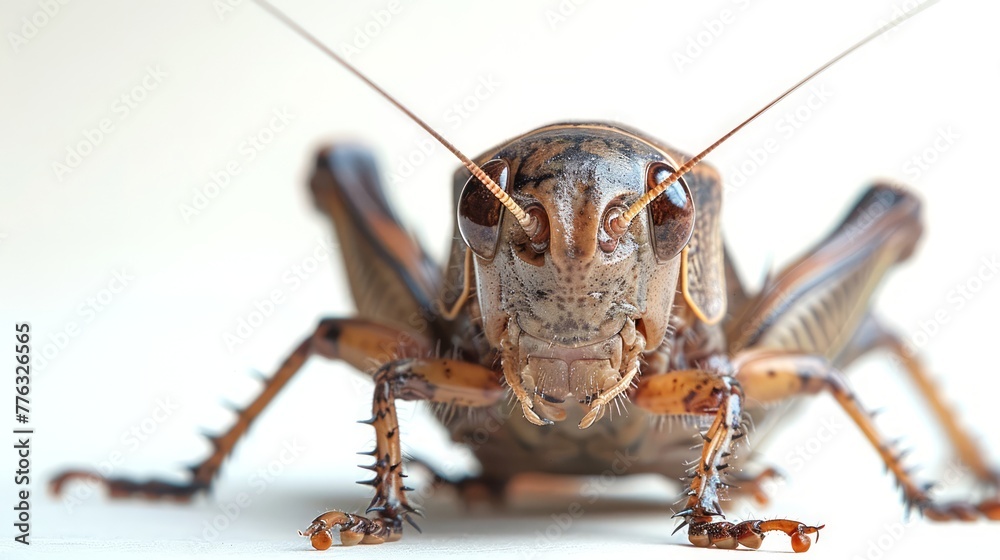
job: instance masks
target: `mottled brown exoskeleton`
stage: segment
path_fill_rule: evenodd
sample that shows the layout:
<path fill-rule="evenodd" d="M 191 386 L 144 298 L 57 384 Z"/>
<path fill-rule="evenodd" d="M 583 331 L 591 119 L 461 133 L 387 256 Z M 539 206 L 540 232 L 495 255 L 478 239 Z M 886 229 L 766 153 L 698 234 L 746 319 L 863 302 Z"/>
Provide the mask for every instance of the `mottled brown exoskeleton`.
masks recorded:
<path fill-rule="evenodd" d="M 828 391 L 861 430 L 901 485 L 907 503 L 934 519 L 1000 518 L 1000 501 L 940 503 L 902 466 L 899 452 L 879 432 L 839 371 L 870 351 L 881 349 L 896 355 L 926 397 L 962 459 L 980 479 L 995 485 L 999 477 L 932 388 L 921 364 L 870 314 L 870 296 L 888 270 L 910 256 L 921 233 L 920 202 L 900 186 L 872 185 L 833 233 L 770 279 L 757 294 L 746 293 L 727 256 L 720 225 L 722 190 L 718 173 L 700 160 L 753 117 L 693 158 L 632 129 L 602 122 L 547 125 L 508 141 L 470 161 L 432 131 L 465 165 L 454 177 L 458 221 L 450 261 L 443 275 L 404 229 L 386 202 L 372 156 L 365 149 L 344 145 L 321 151 L 310 185 L 317 207 L 332 218 L 358 309 L 356 317 L 324 320 L 295 350 L 228 432 L 212 439 L 214 453 L 193 468 L 190 484 L 104 479 L 93 473 L 70 471 L 53 481 L 56 488 L 78 476 L 104 480 L 113 495 L 186 498 L 208 489 L 223 462 L 252 423 L 311 355 L 340 359 L 372 375 L 375 385 L 371 420 L 376 434 L 371 481 L 376 493 L 365 516 L 332 510 L 314 519 L 304 533 L 316 548 L 329 548 L 338 529 L 342 545 L 396 541 L 414 510 L 407 498 L 395 400 L 420 400 L 471 409 L 472 413 L 438 415 L 456 441 L 465 441 L 487 424 L 491 435 L 474 450 L 483 468 L 480 480 L 496 488 L 519 473 L 594 474 L 605 471 L 622 448 L 629 451 L 628 473 L 653 473 L 690 479 L 683 507 L 676 513 L 695 546 L 760 547 L 765 532 L 782 531 L 791 537 L 793 551 L 806 551 L 821 527 L 789 519 L 725 521 L 720 501 L 726 470 L 746 460 L 731 454 L 734 441 L 746 434 L 746 421 L 766 421 L 769 405 L 801 395 Z M 656 421 L 669 415 L 704 419 L 700 456 L 691 456 L 691 430 L 665 429 Z"/>

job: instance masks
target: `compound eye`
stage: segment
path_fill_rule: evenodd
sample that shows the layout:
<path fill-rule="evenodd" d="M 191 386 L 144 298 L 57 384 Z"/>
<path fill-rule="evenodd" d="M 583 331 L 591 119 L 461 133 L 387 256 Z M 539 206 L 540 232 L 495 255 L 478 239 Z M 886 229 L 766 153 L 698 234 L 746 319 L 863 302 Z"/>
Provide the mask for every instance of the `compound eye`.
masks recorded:
<path fill-rule="evenodd" d="M 693 233 L 695 220 L 695 209 L 693 199 L 689 189 L 683 179 L 678 179 L 652 201 L 647 207 L 649 218 L 652 248 L 658 262 L 664 263 L 676 257 L 688 243 Z M 674 169 L 664 163 L 654 163 L 649 168 L 647 175 L 647 191 L 652 190 L 661 182 L 669 178 Z"/>
<path fill-rule="evenodd" d="M 481 181 L 472 175 L 463 188 L 459 199 L 458 210 L 458 227 L 462 238 L 475 254 L 484 259 L 490 260 L 495 256 L 504 209 L 503 205 Z M 506 192 L 509 170 L 508 164 L 499 158 L 486 163 L 480 168 Z"/>

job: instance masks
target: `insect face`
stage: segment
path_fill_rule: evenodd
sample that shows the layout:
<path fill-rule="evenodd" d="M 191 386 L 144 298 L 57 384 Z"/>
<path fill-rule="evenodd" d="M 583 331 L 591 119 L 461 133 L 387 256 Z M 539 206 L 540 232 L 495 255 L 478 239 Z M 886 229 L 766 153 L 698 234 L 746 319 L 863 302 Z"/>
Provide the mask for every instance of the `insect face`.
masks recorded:
<path fill-rule="evenodd" d="M 463 190 L 459 206 L 460 230 L 475 255 L 480 308 L 488 340 L 501 350 L 505 374 L 531 420 L 540 423 L 565 419 L 564 405 L 581 402 L 599 419 L 603 404 L 626 389 L 638 366 L 638 356 L 649 344 L 658 345 L 666 330 L 680 271 L 679 253 L 690 237 L 694 223 L 694 203 L 684 183 L 678 183 L 656 200 L 649 213 L 619 232 L 614 219 L 676 165 L 662 151 L 629 133 L 603 125 L 555 125 L 534 131 L 499 148 L 484 167 L 516 202 L 537 220 L 537 228 L 529 232 L 504 214 L 503 208 L 474 177 Z"/>

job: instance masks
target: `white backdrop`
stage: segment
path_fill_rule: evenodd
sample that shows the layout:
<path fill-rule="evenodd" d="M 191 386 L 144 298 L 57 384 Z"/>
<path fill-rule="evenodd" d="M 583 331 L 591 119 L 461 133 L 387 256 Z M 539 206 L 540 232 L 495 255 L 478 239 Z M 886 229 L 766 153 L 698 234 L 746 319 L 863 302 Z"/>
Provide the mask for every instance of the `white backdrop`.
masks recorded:
<path fill-rule="evenodd" d="M 249 370 L 271 371 L 320 317 L 350 315 L 352 306 L 328 226 L 312 208 L 304 185 L 317 147 L 342 138 L 367 142 L 393 177 L 389 197 L 433 255 L 442 259 L 451 231 L 450 175 L 458 163 L 438 147 L 424 155 L 425 134 L 360 83 L 248 1 L 69 2 L 23 0 L 3 3 L 0 154 L 0 291 L 5 325 L 28 320 L 34 329 L 32 553 L 132 550 L 204 554 L 305 549 L 293 533 L 326 508 L 367 505 L 355 454 L 371 437 L 370 428 L 352 423 L 368 412 L 370 386 L 340 364 L 311 363 L 263 417 L 230 461 L 213 498 L 188 507 L 111 503 L 79 486 L 72 504 L 43 496 L 44 481 L 63 466 L 93 466 L 121 454 L 115 474 L 178 478 L 178 465 L 198 460 L 208 450 L 196 431 L 226 427 L 231 418 L 219 401 L 246 402 L 257 390 Z M 1000 439 L 990 422 L 999 382 L 993 351 L 1000 292 L 984 263 L 998 257 L 996 162 L 1000 60 L 996 2 L 944 1 L 839 64 L 730 141 L 709 158 L 728 180 L 724 219 L 728 240 L 747 282 L 756 287 L 769 263 L 779 266 L 828 231 L 869 181 L 880 176 L 905 181 L 925 200 L 926 235 L 914 259 L 890 278 L 877 303 L 882 315 L 920 345 L 945 394 L 998 460 Z M 614 120 L 634 126 L 687 151 L 696 152 L 816 66 L 916 2 L 909 0 L 823 3 L 790 1 L 616 2 L 561 0 L 501 3 L 319 2 L 301 0 L 278 4 L 335 49 L 353 48 L 353 62 L 471 155 L 536 126 L 562 120 Z M 814 554 L 900 558 L 931 547 L 942 553 L 981 543 L 975 527 L 902 527 L 901 508 L 873 452 L 825 396 L 776 443 L 769 457 L 792 476 L 762 515 L 786 515 L 829 524 Z M 537 537 L 554 523 L 548 512 L 464 519 L 442 492 L 419 538 L 411 532 L 392 552 L 432 556 L 455 547 L 506 557 L 635 549 L 634 554 L 696 555 L 661 512 L 593 512 L 551 538 Z M 917 447 L 912 460 L 931 476 L 946 459 L 940 436 L 887 361 L 870 360 L 853 375 L 865 404 L 888 407 L 879 425 Z M 448 446 L 421 410 L 407 407 L 403 437 L 409 451 L 459 467 L 469 458 Z M 226 340 L 274 289 L 284 297 L 239 345 Z M 242 490 L 255 498 L 215 537 L 205 528 Z M 676 490 L 656 482 L 653 497 L 669 504 Z M 776 535 L 765 548 L 787 551 L 787 539 Z M 285 446 L 305 448 L 291 460 L 280 463 Z M 969 479 L 951 472 L 957 490 Z M 267 464 L 273 476 L 253 478 Z M 9 476 L 2 496 L 14 496 Z"/>

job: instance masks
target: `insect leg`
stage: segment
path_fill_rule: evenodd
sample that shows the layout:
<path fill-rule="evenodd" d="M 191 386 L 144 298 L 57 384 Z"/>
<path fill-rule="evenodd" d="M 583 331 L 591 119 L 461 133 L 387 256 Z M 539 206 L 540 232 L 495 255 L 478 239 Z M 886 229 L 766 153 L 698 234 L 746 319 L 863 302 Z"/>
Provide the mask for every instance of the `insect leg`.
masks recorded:
<path fill-rule="evenodd" d="M 833 232 L 766 282 L 764 287 L 740 309 L 740 313 L 725 325 L 731 355 L 752 347 L 780 348 L 793 352 L 823 355 L 832 360 L 841 353 L 869 311 L 871 296 L 893 265 L 906 260 L 912 253 L 921 233 L 920 202 L 914 195 L 899 187 L 881 184 L 868 189 Z"/>
<path fill-rule="evenodd" d="M 900 454 L 875 427 L 872 417 L 860 404 L 845 378 L 822 357 L 771 350 L 750 350 L 734 357 L 737 378 L 747 397 L 765 403 L 776 402 L 799 394 L 815 394 L 822 391 L 829 392 L 860 429 L 879 454 L 887 467 L 895 476 L 903 492 L 907 508 L 916 507 L 935 520 L 972 519 L 981 516 L 1000 521 L 1000 500 L 994 499 L 975 504 L 964 502 L 945 503 L 935 502 L 928 493 L 929 485 L 922 485 L 903 467 Z"/>
<path fill-rule="evenodd" d="M 208 490 L 224 461 L 253 422 L 286 384 L 295 375 L 310 356 L 317 354 L 331 359 L 340 358 L 363 371 L 370 369 L 373 360 L 380 364 L 404 356 L 426 355 L 429 345 L 423 340 L 408 333 L 360 319 L 327 319 L 320 322 L 314 333 L 300 344 L 284 362 L 273 376 L 265 380 L 263 389 L 258 397 L 243 410 L 236 410 L 237 420 L 229 430 L 221 435 L 209 437 L 213 447 L 211 455 L 201 462 L 188 468 L 193 478 L 187 483 L 176 483 L 158 480 L 138 481 L 122 478 L 106 478 L 92 471 L 69 470 L 55 477 L 49 484 L 53 492 L 59 494 L 65 484 L 73 480 L 83 479 L 105 483 L 112 498 L 139 497 L 155 499 L 189 500 L 193 495 Z"/>
<path fill-rule="evenodd" d="M 930 407 L 946 434 L 960 460 L 972 470 L 976 477 L 996 488 L 1000 486 L 1000 471 L 990 464 L 985 454 L 967 429 L 960 425 L 957 414 L 942 398 L 939 390 L 918 356 L 904 344 L 900 338 L 881 324 L 877 319 L 869 315 L 855 334 L 852 341 L 845 350 L 834 362 L 835 367 L 842 368 L 871 351 L 880 350 L 887 352 L 898 361 L 907 375 Z"/>
<path fill-rule="evenodd" d="M 388 202 L 373 154 L 367 148 L 346 144 L 337 144 L 318 152 L 310 183 L 314 206 L 330 218 L 337 239 L 351 291 L 359 316 L 405 330 L 421 329 L 424 335 L 433 338 L 434 321 L 429 313 L 440 290 L 441 281 L 439 269 L 400 222 Z"/>
<path fill-rule="evenodd" d="M 694 467 L 685 508 L 674 517 L 684 517 L 684 522 L 678 528 L 688 525 L 688 538 L 693 545 L 704 547 L 735 548 L 740 544 L 752 548 L 760 547 L 766 532 L 773 531 L 786 532 L 792 539 L 793 550 L 800 552 L 809 549 L 811 542 L 807 535 L 817 533 L 822 528 L 787 519 L 769 520 L 750 520 L 734 524 L 727 521 L 713 521 L 717 517 L 724 517 L 717 490 L 723 485 L 721 478 L 734 440 L 743 436 L 741 424 L 744 396 L 739 384 L 731 377 L 710 372 L 694 370 L 669 372 L 644 378 L 632 397 L 637 406 L 655 414 L 714 414 L 714 421 L 703 436 L 704 442 L 700 459 Z"/>
<path fill-rule="evenodd" d="M 403 485 L 402 457 L 395 400 L 421 400 L 472 407 L 490 406 L 499 401 L 504 392 L 494 371 L 476 364 L 443 359 L 402 359 L 385 364 L 376 371 L 372 419 L 365 421 L 374 427 L 376 434 L 376 446 L 370 453 L 375 459 L 375 463 L 367 468 L 376 474 L 372 479 L 363 483 L 375 486 L 375 495 L 365 513 L 377 513 L 378 517 L 370 518 L 339 511 L 329 511 L 314 519 L 303 535 L 310 537 L 313 546 L 318 549 L 328 549 L 332 543 L 332 530 L 339 528 L 342 544 L 375 543 L 396 540 L 401 537 L 403 519 L 413 524 L 409 514 L 417 512 L 409 503 L 406 494 L 409 489 Z"/>

